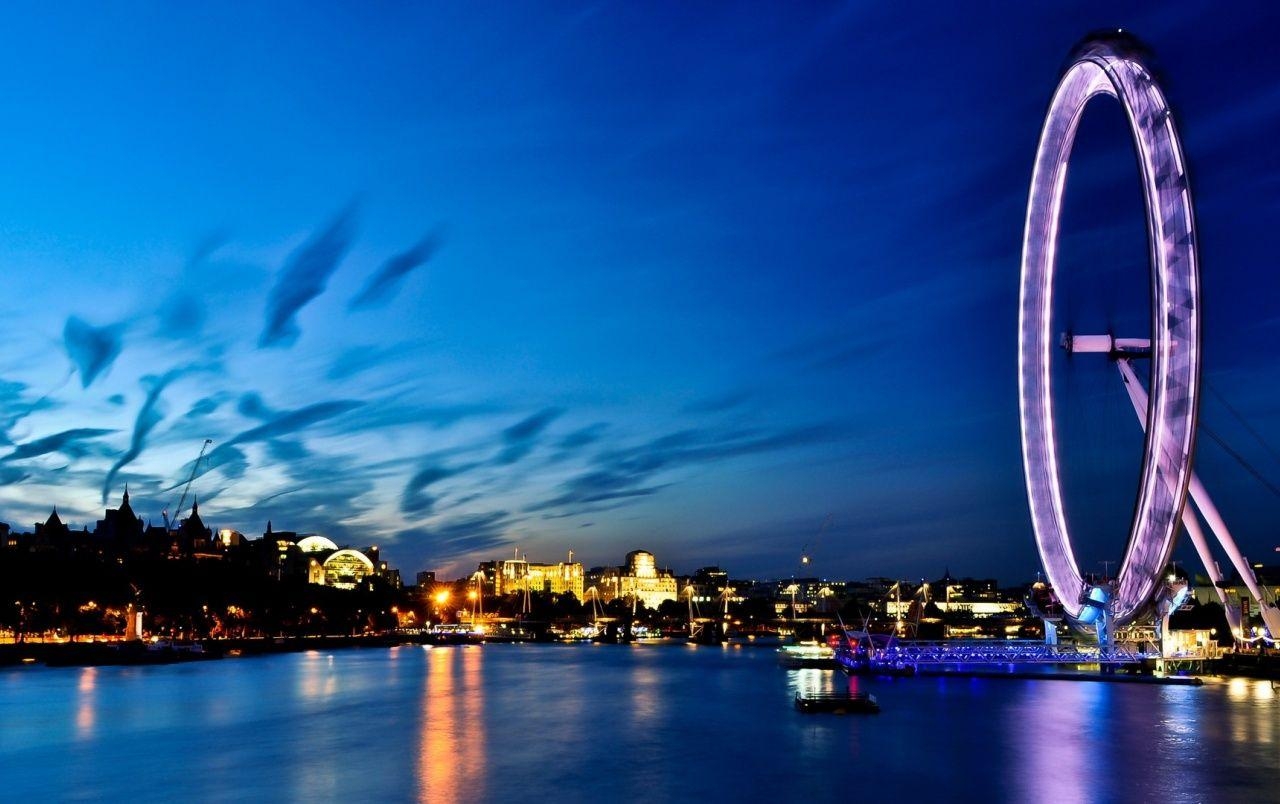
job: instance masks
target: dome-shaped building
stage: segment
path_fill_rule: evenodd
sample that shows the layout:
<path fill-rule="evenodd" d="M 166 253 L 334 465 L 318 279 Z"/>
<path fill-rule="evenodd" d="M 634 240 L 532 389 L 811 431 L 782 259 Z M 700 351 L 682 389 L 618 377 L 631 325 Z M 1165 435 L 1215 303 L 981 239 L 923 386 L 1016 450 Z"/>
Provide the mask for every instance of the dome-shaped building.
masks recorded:
<path fill-rule="evenodd" d="M 323 563 L 323 581 L 325 585 L 341 588 L 352 589 L 376 572 L 375 564 L 363 553 L 353 549 L 340 549 L 328 556 Z"/>

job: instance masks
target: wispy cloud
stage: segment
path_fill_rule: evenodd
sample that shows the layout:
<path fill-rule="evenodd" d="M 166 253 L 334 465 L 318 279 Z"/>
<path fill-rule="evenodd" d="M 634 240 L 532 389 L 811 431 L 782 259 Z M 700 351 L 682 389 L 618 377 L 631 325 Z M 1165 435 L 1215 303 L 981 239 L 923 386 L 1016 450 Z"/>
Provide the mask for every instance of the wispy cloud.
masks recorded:
<path fill-rule="evenodd" d="M 535 446 L 540 435 L 553 421 L 563 414 L 563 408 L 546 408 L 505 429 L 502 434 L 502 441 L 506 444 L 494 462 L 503 465 L 509 465 L 517 462 L 529 454 Z"/>
<path fill-rule="evenodd" d="M 29 386 L 23 383 L 9 380 L 0 380 L 0 444 L 6 445 L 13 444 L 11 432 L 19 422 L 38 411 L 55 408 L 59 405 L 47 393 L 36 399 L 30 399 Z"/>
<path fill-rule="evenodd" d="M 503 408 L 485 402 L 432 405 L 407 402 L 397 400 L 380 400 L 352 413 L 346 420 L 348 431 L 373 430 L 411 425 L 423 425 L 442 430 L 468 418 L 493 415 L 504 412 Z"/>
<path fill-rule="evenodd" d="M 123 324 L 96 327 L 76 316 L 70 316 L 66 321 L 63 332 L 64 345 L 68 355 L 81 378 L 82 387 L 88 388 L 100 374 L 108 370 L 120 353 L 122 346 Z"/>
<path fill-rule="evenodd" d="M 244 417 L 262 420 L 270 419 L 275 414 L 265 403 L 257 392 L 249 392 L 241 395 L 237 403 L 237 412 Z"/>
<path fill-rule="evenodd" d="M 295 410 L 276 415 L 266 423 L 246 431 L 233 438 L 227 445 L 256 442 L 291 434 L 324 421 L 341 415 L 361 406 L 365 403 L 355 400 L 337 400 L 317 403 Z"/>
<path fill-rule="evenodd" d="M 505 510 L 457 517 L 436 525 L 403 530 L 396 534 L 397 543 L 437 560 L 489 550 L 507 543 L 505 533 L 511 522 L 509 515 Z"/>
<path fill-rule="evenodd" d="M 569 433 L 562 438 L 555 444 L 559 450 L 575 451 L 595 443 L 601 439 L 609 426 L 605 423 L 595 423 Z"/>
<path fill-rule="evenodd" d="M 200 334 L 204 326 L 206 315 L 204 306 L 198 297 L 185 291 L 179 291 L 162 308 L 160 320 L 160 331 L 162 335 L 176 339 L 192 338 Z"/>
<path fill-rule="evenodd" d="M 389 300 L 409 273 L 428 262 L 442 245 L 442 233 L 437 229 L 408 250 L 389 259 L 367 282 L 362 289 L 350 302 L 349 309 L 358 310 L 379 306 Z"/>
<path fill-rule="evenodd" d="M 740 430 L 726 431 L 680 430 L 630 448 L 615 448 L 600 453 L 593 461 L 593 468 L 561 484 L 559 494 L 530 507 L 528 511 L 543 511 L 569 508 L 578 513 L 599 510 L 598 504 L 613 501 L 632 501 L 655 494 L 670 483 L 657 482 L 658 475 L 689 466 L 802 446 L 846 436 L 844 432 L 830 425 L 816 425 L 770 433 Z"/>
<path fill-rule="evenodd" d="M 434 464 L 422 468 L 411 477 L 404 489 L 401 499 L 401 512 L 410 515 L 422 515 L 431 513 L 438 499 L 424 492 L 428 487 L 466 471 L 467 467 L 452 468 Z"/>
<path fill-rule="evenodd" d="M 15 450 L 2 458 L 9 462 L 29 459 L 51 453 L 61 453 L 73 458 L 82 457 L 88 453 L 85 443 L 117 432 L 111 429 L 91 428 L 73 428 L 18 445 Z"/>
<path fill-rule="evenodd" d="M 224 508 L 219 514 L 233 521 L 251 523 L 263 527 L 269 519 L 274 522 L 276 529 L 318 530 L 341 544 L 363 546 L 368 544 L 371 536 L 367 528 L 356 523 L 368 512 L 370 505 L 364 498 L 374 487 L 373 477 L 361 465 L 349 457 L 317 454 L 282 464 L 290 486 L 268 494 L 245 506 Z"/>
<path fill-rule="evenodd" d="M 703 398 L 690 403 L 684 407 L 684 412 L 700 414 L 724 412 L 742 406 L 751 399 L 753 395 L 750 391 L 742 390 L 736 390 Z"/>
<path fill-rule="evenodd" d="M 146 445 L 147 438 L 151 431 L 163 420 L 164 412 L 160 399 L 161 394 L 170 383 L 184 373 L 186 369 L 175 369 L 159 377 L 143 377 L 142 384 L 148 391 L 136 417 L 129 447 L 111 467 L 104 480 L 102 488 L 102 502 L 106 503 L 114 480 L 120 470 L 141 455 Z"/>
<path fill-rule="evenodd" d="M 363 345 L 345 350 L 334 359 L 326 373 L 326 379 L 333 381 L 347 380 L 363 373 L 386 365 L 404 357 L 414 348 L 412 344 L 402 343 L 384 346 L 374 345 Z"/>
<path fill-rule="evenodd" d="M 186 418 L 198 418 L 210 415 L 218 410 L 219 407 L 227 401 L 228 395 L 224 393 L 221 393 L 201 398 L 194 403 L 192 405 L 184 416 Z"/>
<path fill-rule="evenodd" d="M 294 410 L 272 415 L 265 423 L 244 431 L 218 446 L 208 454 L 206 461 L 194 476 L 199 477 L 215 469 L 232 478 L 243 476 L 248 466 L 248 456 L 240 447 L 246 444 L 268 442 L 294 434 L 323 422 L 339 417 L 362 406 L 362 402 L 354 400 L 337 400 L 318 403 Z M 169 488 L 175 488 L 191 475 L 194 462 L 186 464 L 182 472 L 183 479 Z"/>
<path fill-rule="evenodd" d="M 269 295 L 265 325 L 259 340 L 259 347 L 291 345 L 300 333 L 295 320 L 297 312 L 325 289 L 329 278 L 349 248 L 355 232 L 355 209 L 351 207 L 342 212 L 325 228 L 316 234 L 290 256 Z"/>

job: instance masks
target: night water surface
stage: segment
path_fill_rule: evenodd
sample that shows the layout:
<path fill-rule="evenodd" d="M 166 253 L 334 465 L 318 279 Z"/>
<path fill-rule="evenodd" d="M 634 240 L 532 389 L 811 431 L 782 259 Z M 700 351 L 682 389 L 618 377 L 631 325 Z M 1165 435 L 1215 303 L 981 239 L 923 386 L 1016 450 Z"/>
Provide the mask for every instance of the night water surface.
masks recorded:
<path fill-rule="evenodd" d="M 910 794 L 931 801 L 1275 801 L 1280 794 L 1280 695 L 1268 681 L 1226 680 L 1198 688 L 1042 681 L 940 679 L 850 679 L 835 671 L 780 669 L 772 649 L 673 646 L 495 645 L 479 647 L 369 649 L 304 653 L 160 667 L 16 668 L 0 671 L 0 800 L 369 801 L 882 801 Z M 850 688 L 875 693 L 884 710 L 880 715 L 814 715 L 793 710 L 795 692 Z"/>

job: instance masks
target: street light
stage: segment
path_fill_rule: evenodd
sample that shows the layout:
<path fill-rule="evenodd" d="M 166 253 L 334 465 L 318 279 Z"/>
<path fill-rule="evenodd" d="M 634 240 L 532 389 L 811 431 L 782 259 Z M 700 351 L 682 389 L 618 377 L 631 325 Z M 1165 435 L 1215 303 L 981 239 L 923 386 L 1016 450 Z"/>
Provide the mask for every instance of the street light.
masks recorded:
<path fill-rule="evenodd" d="M 433 599 L 435 603 L 435 613 L 439 621 L 442 623 L 446 620 L 446 616 L 443 614 L 442 609 L 448 602 L 451 593 L 446 589 L 441 589 L 434 594 Z"/>

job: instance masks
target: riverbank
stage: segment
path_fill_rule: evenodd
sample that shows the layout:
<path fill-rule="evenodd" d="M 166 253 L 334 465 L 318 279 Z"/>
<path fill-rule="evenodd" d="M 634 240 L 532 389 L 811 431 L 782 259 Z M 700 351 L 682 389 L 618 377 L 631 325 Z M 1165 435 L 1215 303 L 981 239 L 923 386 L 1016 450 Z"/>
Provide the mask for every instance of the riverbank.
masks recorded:
<path fill-rule="evenodd" d="M 1280 680 L 1280 654 L 1273 652 L 1264 653 L 1257 652 L 1253 653 L 1226 654 L 1209 665 L 1209 669 L 1216 674 L 1275 680 Z"/>
<path fill-rule="evenodd" d="M 356 648 L 387 648 L 402 644 L 456 644 L 461 641 L 449 635 L 412 635 L 384 634 L 380 635 L 341 635 L 273 637 L 206 640 L 200 643 L 203 655 L 197 657 L 175 654 L 164 658 L 180 661 L 193 658 L 214 659 L 229 656 L 253 656 L 321 650 L 332 650 Z M 0 665 L 46 664 L 52 666 L 151 663 L 146 656 L 129 648 L 130 642 L 68 642 L 33 642 L 0 644 Z M 139 647 L 144 643 L 134 642 Z"/>
<path fill-rule="evenodd" d="M 515 642 L 549 642 L 540 635 L 481 635 L 462 632 L 440 633 L 423 632 L 365 635 L 284 636 L 205 640 L 199 653 L 185 652 L 180 645 L 176 650 L 144 651 L 142 643 L 133 643 L 133 649 L 122 642 L 33 642 L 0 644 L 0 665 L 97 666 L 128 664 L 151 664 L 239 657 L 247 657 L 315 651 L 328 651 L 361 648 L 389 648 L 399 645 L 473 645 Z M 1005 669 L 978 669 L 920 670 L 918 675 L 981 678 L 1078 681 L 1167 685 L 1200 685 L 1200 677 L 1237 677 L 1280 680 L 1280 656 L 1272 654 L 1230 654 L 1207 665 L 1204 673 L 1192 675 L 1106 674 L 1054 669 L 1009 670 Z"/>

